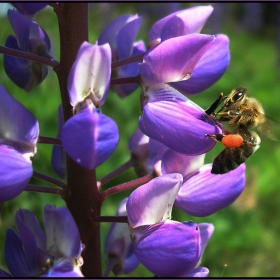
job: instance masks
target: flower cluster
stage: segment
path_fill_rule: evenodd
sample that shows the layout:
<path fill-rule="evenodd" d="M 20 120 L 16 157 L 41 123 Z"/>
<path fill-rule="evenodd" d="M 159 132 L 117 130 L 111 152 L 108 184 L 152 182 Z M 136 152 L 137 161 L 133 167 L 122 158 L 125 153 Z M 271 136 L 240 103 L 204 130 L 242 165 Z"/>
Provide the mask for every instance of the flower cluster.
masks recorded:
<path fill-rule="evenodd" d="M 64 69 L 58 64 L 56 72 L 60 81 L 68 81 L 61 88 L 66 89 L 58 113 L 58 139 L 47 139 L 53 146 L 51 163 L 54 171 L 62 178 L 67 178 L 66 183 L 33 172 L 32 160 L 37 150 L 37 142 L 43 142 L 43 137 L 39 137 L 39 125 L 37 119 L 22 105 L 8 93 L 4 87 L 0 85 L 0 203 L 10 200 L 26 190 L 32 175 L 63 188 L 57 192 L 50 188 L 41 189 L 33 186 L 32 190 L 45 191 L 62 195 L 67 207 L 56 208 L 47 204 L 44 209 L 45 234 L 32 211 L 20 209 L 16 214 L 17 231 L 8 228 L 5 245 L 5 258 L 10 274 L 0 269 L 0 276 L 31 277 L 73 277 L 92 276 L 88 272 L 100 258 L 89 259 L 93 252 L 98 255 L 101 237 L 90 234 L 98 232 L 98 222 L 102 221 L 101 210 L 102 203 L 110 191 L 116 193 L 129 188 L 129 183 L 101 192 L 106 178 L 97 182 L 95 178 L 95 169 L 104 163 L 113 153 L 118 145 L 120 135 L 117 122 L 102 112 L 110 89 L 122 98 L 129 96 L 140 86 L 141 90 L 139 106 L 143 110 L 138 120 L 138 129 L 129 139 L 130 161 L 138 176 L 150 180 L 130 186 L 137 188 L 120 203 L 105 242 L 107 269 L 104 276 L 108 276 L 111 271 L 116 275 L 131 273 L 141 262 L 149 271 L 160 277 L 208 277 L 209 269 L 200 265 L 202 255 L 214 230 L 214 225 L 209 223 L 196 223 L 192 220 L 181 222 L 172 220 L 172 210 L 173 206 L 195 217 L 206 217 L 230 205 L 241 193 L 245 186 L 245 164 L 241 165 L 229 174 L 217 175 L 211 173 L 212 164 L 204 164 L 205 154 L 213 148 L 216 142 L 205 134 L 223 134 L 224 126 L 189 99 L 212 85 L 221 78 L 230 63 L 229 40 L 226 35 L 200 34 L 202 28 L 214 9 L 210 6 L 199 6 L 173 13 L 156 22 L 149 31 L 147 47 L 142 40 L 135 42 L 143 20 L 139 15 L 123 15 L 112 21 L 94 43 L 81 41 L 71 68 L 62 80 L 61 75 Z M 33 57 L 35 61 L 6 54 L 4 58 L 4 68 L 9 78 L 19 87 L 29 92 L 41 83 L 48 74 L 47 66 L 36 60 L 36 56 L 54 61 L 50 55 L 51 45 L 48 35 L 31 17 L 47 4 L 15 4 L 16 10 L 8 10 L 8 18 L 15 34 L 7 38 L 6 47 Z M 76 174 L 70 174 L 68 167 L 75 162 Z M 59 19 L 66 4 L 56 7 Z M 108 172 L 108 180 L 116 174 Z M 75 176 L 75 184 L 68 181 Z M 63 31 L 65 21 L 59 25 Z M 71 117 L 63 117 L 66 111 Z M 101 267 L 97 273 L 100 277 Z"/>

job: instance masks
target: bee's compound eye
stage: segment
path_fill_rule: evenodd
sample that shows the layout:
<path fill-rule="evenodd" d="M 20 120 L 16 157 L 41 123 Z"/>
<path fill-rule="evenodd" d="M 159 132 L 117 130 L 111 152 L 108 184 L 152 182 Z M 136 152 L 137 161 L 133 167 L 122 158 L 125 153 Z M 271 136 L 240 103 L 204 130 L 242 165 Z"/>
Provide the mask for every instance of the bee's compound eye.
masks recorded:
<path fill-rule="evenodd" d="M 234 93 L 233 100 L 235 102 L 242 99 L 244 95 L 244 93 L 242 92 L 237 92 L 235 95 Z"/>

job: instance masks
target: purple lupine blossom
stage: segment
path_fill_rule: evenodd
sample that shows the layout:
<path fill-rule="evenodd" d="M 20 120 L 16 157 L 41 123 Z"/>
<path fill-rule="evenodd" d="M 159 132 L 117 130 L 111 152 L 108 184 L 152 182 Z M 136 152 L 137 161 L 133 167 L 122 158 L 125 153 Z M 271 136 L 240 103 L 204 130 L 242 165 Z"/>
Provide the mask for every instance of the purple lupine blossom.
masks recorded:
<path fill-rule="evenodd" d="M 0 160 L 1 164 L 0 175 L 0 200 L 1 202 L 9 200 L 20 194 L 24 189 L 28 183 L 33 173 L 31 158 L 36 154 L 36 145 L 39 134 L 39 126 L 36 119 L 24 106 L 11 96 L 8 93 L 3 86 L 0 86 Z"/>
<path fill-rule="evenodd" d="M 26 18 L 18 12 L 14 10 L 8 10 L 8 17 L 15 34 L 16 35 L 9 35 L 4 46 L 17 50 L 38 55 L 43 57 L 50 58 L 49 52 L 51 47 L 50 40 L 46 32 L 34 21 Z M 4 55 L 4 67 L 7 74 L 12 81 L 18 86 L 28 92 L 30 91 L 44 80 L 48 73 L 48 69 L 46 65 L 15 57 Z"/>
<path fill-rule="evenodd" d="M 142 23 L 142 18 L 137 15 L 131 15 L 126 14 L 119 17 L 110 23 L 100 36 L 98 40 L 98 44 L 101 45 L 109 42 L 112 52 L 112 61 L 124 59 L 140 54 L 146 51 L 145 45 L 143 41 L 134 42 L 139 30 Z M 133 63 L 117 68 L 112 74 L 113 78 L 119 78 L 135 76 L 139 75 L 138 63 Z M 131 84 L 124 85 L 112 86 L 112 91 L 116 92 L 118 96 L 123 98 L 129 95 L 137 89 L 139 85 Z"/>
<path fill-rule="evenodd" d="M 108 92 L 110 79 L 111 70 L 110 66 L 111 60 L 111 52 L 109 44 L 100 46 L 96 44 L 92 45 L 85 41 L 80 48 L 75 61 L 71 69 L 68 80 L 68 88 L 71 105 L 73 106 L 75 115 L 71 118 L 63 125 L 61 133 L 61 138 L 64 148 L 71 158 L 85 168 L 92 169 L 100 165 L 114 152 L 119 140 L 118 128 L 114 120 L 101 113 L 100 107 L 104 104 L 106 96 Z"/>
<path fill-rule="evenodd" d="M 144 93 L 145 98 L 143 106 L 143 113 L 139 120 L 139 127 L 143 133 L 151 138 L 160 142 L 167 146 L 169 148 L 181 153 L 192 156 L 202 154 L 207 152 L 215 146 L 215 141 L 212 140 L 205 136 L 205 133 L 210 133 L 216 134 L 222 131 L 213 118 L 212 118 L 205 114 L 204 110 L 173 88 L 163 84 L 155 86 L 150 86 Z"/>
<path fill-rule="evenodd" d="M 139 264 L 139 261 L 135 255 L 134 252 L 130 237 L 130 233 L 128 225 L 125 223 L 112 223 L 108 234 L 106 238 L 105 245 L 105 250 L 107 267 L 113 271 L 116 276 L 120 274 L 127 274 L 134 270 Z M 116 216 L 125 216 L 127 212 L 126 209 L 127 197 L 121 202 L 117 211 Z"/>
<path fill-rule="evenodd" d="M 6 238 L 5 249 L 5 257 L 8 268 L 12 276 L 19 277 L 37 277 L 41 275 L 44 277 L 57 277 L 62 276 L 81 277 L 83 276 L 80 270 L 81 257 L 80 257 L 82 248 L 79 231 L 68 209 L 65 207 L 56 208 L 50 205 L 46 205 L 44 209 L 44 222 L 46 234 L 42 230 L 34 214 L 30 211 L 26 209 L 20 210 L 16 213 L 16 221 L 18 232 L 12 229 L 8 229 Z M 54 261 L 57 257 L 57 262 Z M 3 270 L 1 273 L 4 274 Z"/>
<path fill-rule="evenodd" d="M 186 75 L 177 76 L 177 80 L 173 75 L 173 81 L 169 80 L 171 78 L 161 82 L 170 82 L 171 86 L 178 90 L 183 94 L 187 96 L 196 94 L 206 89 L 219 80 L 227 68 L 230 60 L 229 45 L 229 40 L 227 36 L 222 34 L 218 34 L 215 41 L 205 52 L 191 71 L 185 70 Z M 156 22 L 150 30 L 149 37 L 150 45 L 152 46 L 170 39 L 181 36 L 190 35 L 195 33 L 199 33 L 213 10 L 212 6 L 198 6 L 174 13 Z M 167 78 L 168 72 L 177 74 L 178 68 L 178 64 L 185 62 L 183 58 L 181 62 L 182 57 L 170 63 L 163 68 L 161 68 L 161 64 L 156 63 L 154 64 L 154 58 L 149 58 L 148 65 L 154 71 L 147 71 L 145 63 L 147 53 L 144 58 L 144 62 L 140 66 L 140 73 L 143 79 L 144 84 L 151 84 L 151 80 L 156 79 L 152 76 L 166 75 L 165 79 Z M 155 59 L 160 60 L 165 64 L 164 59 L 165 53 L 161 54 L 161 50 L 157 51 L 158 44 L 155 48 L 154 52 Z M 196 56 L 195 52 L 188 51 L 189 55 Z M 145 66 L 144 70 L 141 74 L 141 68 L 143 64 Z M 169 43 L 171 44 L 176 41 L 173 40 Z"/>
<path fill-rule="evenodd" d="M 182 184 L 182 175 L 174 173 L 161 176 L 138 188 L 130 195 L 127 204 L 127 212 L 131 234 L 132 242 L 134 246 L 135 254 L 142 264 L 148 268 L 152 272 L 159 276 L 165 277 L 172 276 L 182 276 L 192 271 L 196 266 L 199 261 L 204 247 L 207 241 L 202 242 L 201 238 L 207 237 L 201 234 L 199 226 L 191 221 L 182 223 L 170 220 L 173 203 L 176 196 Z"/>

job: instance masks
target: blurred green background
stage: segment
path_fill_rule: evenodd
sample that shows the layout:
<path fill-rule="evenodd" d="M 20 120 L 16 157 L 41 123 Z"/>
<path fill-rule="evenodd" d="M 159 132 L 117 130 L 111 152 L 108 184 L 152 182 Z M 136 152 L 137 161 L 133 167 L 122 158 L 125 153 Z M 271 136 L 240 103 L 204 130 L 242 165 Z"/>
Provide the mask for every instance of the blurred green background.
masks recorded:
<path fill-rule="evenodd" d="M 247 185 L 241 196 L 230 206 L 210 216 L 203 218 L 191 217 L 178 210 L 174 210 L 172 219 L 182 221 L 191 219 L 198 223 L 203 222 L 214 223 L 215 231 L 204 254 L 201 265 L 209 268 L 211 277 L 280 277 L 280 224 L 277 217 L 280 212 L 280 188 L 279 171 L 280 163 L 280 142 L 263 141 L 260 148 L 247 162 Z M 228 93 L 234 88 L 240 86 L 247 87 L 250 94 L 258 99 L 263 105 L 267 116 L 280 121 L 280 83 L 279 79 L 280 9 L 278 3 L 213 3 L 214 11 L 201 33 L 224 33 L 230 37 L 231 63 L 223 77 L 213 86 L 191 99 L 206 109 L 221 92 Z M 90 3 L 89 18 L 90 42 L 94 43 L 107 24 L 114 19 L 124 13 L 143 15 L 143 23 L 138 39 L 143 39 L 147 44 L 147 34 L 153 23 L 171 12 L 197 5 L 188 3 Z M 22 102 L 38 119 L 40 126 L 40 135 L 56 137 L 57 131 L 57 108 L 60 102 L 59 89 L 55 73 L 50 68 L 50 74 L 41 85 L 28 94 L 13 84 L 6 75 L 2 64 L 3 56 L 0 56 L 0 84 L 5 86 L 9 93 Z M 128 139 L 137 127 L 138 118 L 141 114 L 139 106 L 139 90 L 124 100 L 120 100 L 114 93 L 110 93 L 103 108 L 103 113 L 115 119 L 120 129 L 120 143 L 114 154 L 101 166 L 97 168 L 98 180 L 130 158 L 127 145 Z M 28 208 L 35 212 L 41 222 L 42 219 L 43 204 L 48 203 L 58 206 L 64 205 L 63 201 L 57 196 L 38 193 L 24 192 L 15 199 L 5 203 L 0 219 L 0 267 L 5 269 L 4 247 L 5 234 L 8 227 L 15 227 L 14 214 L 19 208 Z M 54 57 L 59 61 L 59 42 L 56 16 L 50 7 L 36 14 L 35 19 L 47 32 L 51 38 Z M 52 146 L 39 144 L 37 153 L 34 159 L 34 169 L 58 178 L 50 166 Z M 103 203 L 102 215 L 114 215 L 119 203 L 124 197 L 129 195 L 130 191 L 110 197 Z M 2 14 L 0 21 L 2 26 L 0 44 L 4 45 L 8 35 L 13 33 L 6 16 Z M 108 183 L 105 188 L 136 178 L 135 172 L 131 169 Z M 128 277 L 154 276 L 141 265 Z M 206 163 L 211 162 L 218 153 L 223 149 L 222 145 L 218 145 L 206 155 Z M 103 244 L 110 225 L 102 223 L 102 238 Z M 46 184 L 33 178 L 31 184 Z M 4 14 L 5 6 L 1 3 L 0 10 Z"/>

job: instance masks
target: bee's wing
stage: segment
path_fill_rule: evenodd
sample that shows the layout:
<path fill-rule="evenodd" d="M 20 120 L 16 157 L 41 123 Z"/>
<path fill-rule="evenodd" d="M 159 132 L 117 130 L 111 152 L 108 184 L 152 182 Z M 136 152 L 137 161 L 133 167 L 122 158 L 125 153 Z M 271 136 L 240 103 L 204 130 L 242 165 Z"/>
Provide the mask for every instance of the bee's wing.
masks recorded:
<path fill-rule="evenodd" d="M 266 137 L 274 141 L 280 141 L 280 122 L 279 122 L 268 117 L 263 115 L 265 118 L 265 122 L 257 126 L 257 129 L 260 133 L 262 137 Z M 261 114 L 260 112 L 259 114 Z"/>

